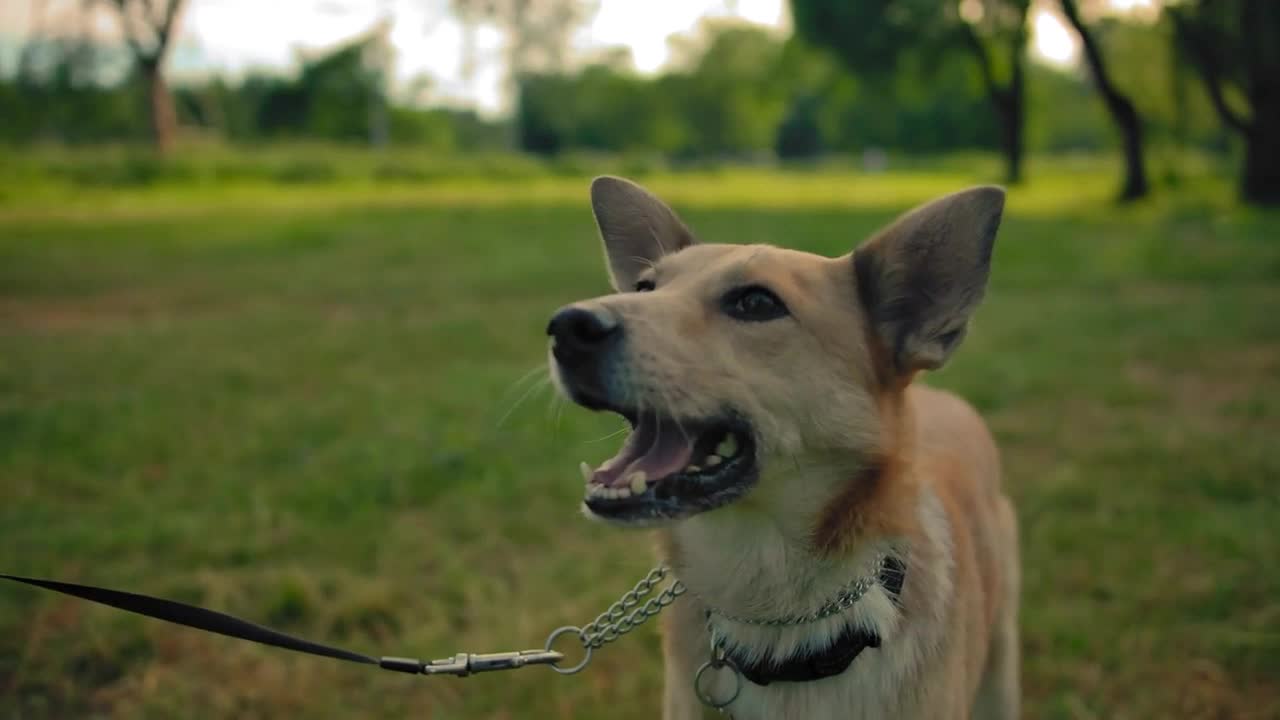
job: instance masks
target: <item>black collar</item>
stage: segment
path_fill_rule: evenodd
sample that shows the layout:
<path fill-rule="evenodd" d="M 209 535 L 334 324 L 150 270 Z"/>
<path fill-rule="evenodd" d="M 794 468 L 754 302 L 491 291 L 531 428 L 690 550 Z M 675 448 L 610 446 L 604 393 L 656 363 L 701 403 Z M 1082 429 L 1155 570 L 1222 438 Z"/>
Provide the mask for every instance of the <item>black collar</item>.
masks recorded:
<path fill-rule="evenodd" d="M 827 648 L 819 652 L 796 655 L 781 663 L 748 663 L 731 651 L 726 653 L 727 658 L 733 662 L 745 678 L 756 685 L 765 686 L 773 682 L 806 682 L 842 674 L 865 648 L 879 648 L 881 640 L 877 633 L 850 626 Z M 905 566 L 902 561 L 893 555 L 888 555 L 879 576 L 879 582 L 886 591 L 896 598 L 900 596 L 905 574 Z"/>

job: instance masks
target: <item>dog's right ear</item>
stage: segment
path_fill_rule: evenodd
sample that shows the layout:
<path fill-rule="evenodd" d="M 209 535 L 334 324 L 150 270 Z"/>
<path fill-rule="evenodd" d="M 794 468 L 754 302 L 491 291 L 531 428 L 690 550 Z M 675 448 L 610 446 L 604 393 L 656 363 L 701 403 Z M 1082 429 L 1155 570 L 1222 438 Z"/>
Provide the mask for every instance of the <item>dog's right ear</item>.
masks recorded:
<path fill-rule="evenodd" d="M 592 208 L 603 242 L 612 285 L 619 292 L 633 291 L 638 275 L 662 257 L 696 243 L 696 239 L 671 208 L 639 185 L 619 177 L 603 176 L 595 179 L 591 185 Z"/>

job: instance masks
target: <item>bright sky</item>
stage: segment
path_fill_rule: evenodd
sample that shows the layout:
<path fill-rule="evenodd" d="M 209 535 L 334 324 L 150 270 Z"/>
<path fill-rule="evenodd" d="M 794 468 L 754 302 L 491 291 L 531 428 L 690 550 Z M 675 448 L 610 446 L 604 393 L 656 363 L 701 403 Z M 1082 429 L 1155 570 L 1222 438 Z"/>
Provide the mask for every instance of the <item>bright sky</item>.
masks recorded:
<path fill-rule="evenodd" d="M 170 69 L 177 78 L 217 70 L 235 73 L 254 67 L 288 68 L 294 64 L 298 49 L 321 49 L 369 29 L 383 18 L 392 17 L 391 41 L 396 51 L 395 78 L 400 88 L 425 75 L 432 78 L 432 99 L 474 104 L 489 112 L 499 109 L 501 77 L 501 38 L 495 33 L 481 33 L 477 38 L 479 65 L 477 75 L 468 83 L 461 76 L 463 34 L 460 26 L 443 11 L 449 0 L 189 0 Z M 734 15 L 748 21 L 781 28 L 790 22 L 785 0 L 648 0 L 644 3 L 619 0 L 600 0 L 600 8 L 590 24 L 575 36 L 574 48 L 581 51 L 620 46 L 630 47 L 637 69 L 648 73 L 659 69 L 668 57 L 667 39 L 672 35 L 692 31 L 703 17 Z M 1035 52 L 1050 62 L 1069 64 L 1076 58 L 1078 41 L 1058 17 L 1037 6 L 1032 19 Z M 31 0 L 0 0 L 0 33 L 21 36 L 29 32 Z M 1114 6 L 1145 6 L 1155 0 L 1111 0 Z M 78 4 L 79 0 L 46 0 L 55 18 L 60 5 Z M 108 17 L 103 31 L 110 34 Z"/>
<path fill-rule="evenodd" d="M 424 74 L 432 77 L 437 98 L 477 101 L 483 109 L 496 110 L 503 71 L 501 64 L 501 38 L 493 31 L 477 36 L 478 72 L 471 84 L 463 80 L 461 70 L 463 35 L 461 26 L 441 10 L 447 1 L 401 0 L 193 0 L 184 20 L 184 51 L 174 55 L 174 71 L 204 70 L 210 66 L 238 70 L 257 65 L 288 66 L 297 47 L 315 48 L 333 44 L 369 28 L 389 14 L 393 19 L 391 41 L 396 50 L 395 76 L 402 84 Z M 593 21 L 574 37 L 574 49 L 581 51 L 628 45 L 638 70 L 649 72 L 659 69 L 667 58 L 667 37 L 689 31 L 704 17 L 735 15 L 751 22 L 780 27 L 789 20 L 782 0 L 650 0 L 642 8 L 637 2 L 602 1 Z"/>

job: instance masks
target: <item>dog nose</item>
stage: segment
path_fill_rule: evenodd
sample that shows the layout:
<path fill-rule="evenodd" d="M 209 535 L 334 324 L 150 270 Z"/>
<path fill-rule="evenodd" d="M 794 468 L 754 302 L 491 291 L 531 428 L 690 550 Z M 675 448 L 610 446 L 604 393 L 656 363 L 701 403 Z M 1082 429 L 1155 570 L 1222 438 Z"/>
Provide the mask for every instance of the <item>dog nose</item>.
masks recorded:
<path fill-rule="evenodd" d="M 553 351 L 556 357 L 563 362 L 571 362 L 598 351 L 610 341 L 620 335 L 621 326 L 614 318 L 579 307 L 571 306 L 555 312 L 548 325 L 547 332 L 554 340 Z"/>

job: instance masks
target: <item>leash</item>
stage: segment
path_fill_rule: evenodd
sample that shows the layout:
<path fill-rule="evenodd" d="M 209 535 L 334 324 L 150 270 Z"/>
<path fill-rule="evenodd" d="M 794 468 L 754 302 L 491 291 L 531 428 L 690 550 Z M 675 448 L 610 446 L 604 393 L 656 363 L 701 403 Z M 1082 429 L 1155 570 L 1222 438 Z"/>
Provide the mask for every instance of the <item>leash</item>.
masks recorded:
<path fill-rule="evenodd" d="M 227 614 L 194 605 L 148 595 L 89 585 L 0 573 L 0 580 L 7 580 L 67 595 L 132 613 L 203 631 L 302 653 L 348 661 L 406 674 L 467 676 L 477 673 L 511 670 L 533 665 L 545 665 L 561 675 L 573 675 L 587 668 L 595 650 L 619 639 L 661 612 L 687 591 L 683 583 L 676 579 L 651 598 L 654 589 L 671 572 L 664 565 L 653 568 L 634 588 L 585 626 L 563 626 L 550 633 L 541 649 L 486 654 L 458 653 L 451 657 L 429 661 L 406 657 L 388 656 L 377 657 L 300 638 Z M 717 647 L 713 636 L 713 659 L 697 671 L 695 679 L 696 694 L 703 703 L 725 714 L 727 706 L 736 699 L 741 689 L 741 674 Z M 705 672 L 727 668 L 734 671 L 736 686 L 730 698 L 718 702 L 703 685 Z M 552 649 L 557 640 L 569 634 L 575 635 L 585 651 L 584 659 L 570 667 L 559 667 L 566 655 Z"/>
<path fill-rule="evenodd" d="M 300 638 L 227 614 L 172 600 L 107 588 L 40 578 L 0 574 L 0 578 L 60 593 L 140 615 L 208 632 L 302 653 L 343 660 L 408 674 L 467 676 L 478 673 L 516 669 L 533 665 L 546 665 L 559 674 L 571 675 L 582 671 L 589 664 L 594 650 L 618 639 L 660 612 L 685 591 L 682 583 L 674 581 L 655 597 L 642 601 L 670 571 L 662 566 L 654 569 L 629 592 L 593 621 L 582 627 L 566 626 L 554 630 L 540 649 L 485 654 L 458 653 L 449 658 L 427 661 L 407 657 L 387 656 L 377 657 Z M 559 667 L 566 655 L 551 648 L 560 637 L 575 634 L 587 654 L 578 664 L 567 668 Z"/>
<path fill-rule="evenodd" d="M 397 656 L 376 657 L 303 639 L 229 615 L 186 603 L 125 591 L 48 579 L 2 574 L 0 578 L 52 591 L 148 617 L 204 631 L 284 649 L 363 664 L 406 674 L 467 676 L 478 673 L 516 669 L 533 665 L 544 665 L 565 676 L 579 673 L 591 662 L 594 651 L 622 637 L 660 613 L 688 590 L 684 584 L 676 578 L 654 596 L 654 590 L 671 572 L 666 566 L 657 566 L 602 614 L 584 626 L 564 626 L 551 631 L 541 649 L 484 654 L 458 653 L 448 658 L 429 661 Z M 724 713 L 742 691 L 744 677 L 760 686 L 775 681 L 806 681 L 841 674 L 864 648 L 880 646 L 879 637 L 859 630 L 847 632 L 821 656 L 794 659 L 777 667 L 766 668 L 744 663 L 725 650 L 725 640 L 712 621 L 713 614 L 734 622 L 764 626 L 783 627 L 810 624 L 847 610 L 878 583 L 895 597 L 900 593 L 905 565 L 894 556 L 879 555 L 873 564 L 875 574 L 858 578 L 841 590 L 834 599 L 811 613 L 766 619 L 738 617 L 710 607 L 705 611 L 710 642 L 710 658 L 695 671 L 693 681 L 695 694 L 704 705 Z M 585 652 L 583 659 L 571 667 L 559 666 L 566 656 L 552 647 L 563 635 L 575 635 Z M 729 670 L 733 682 L 727 698 L 717 699 L 712 691 L 712 675 Z"/>

